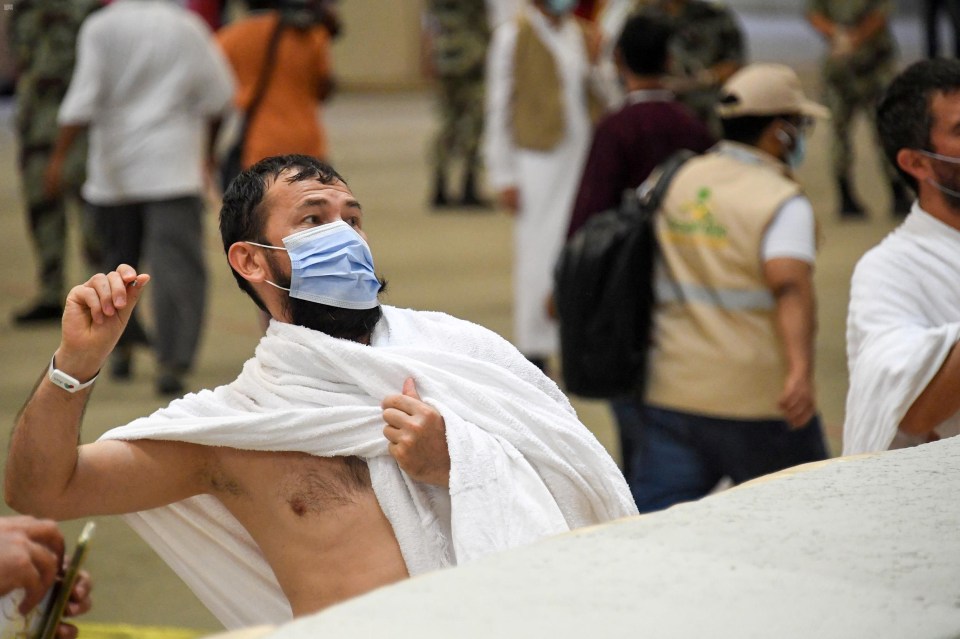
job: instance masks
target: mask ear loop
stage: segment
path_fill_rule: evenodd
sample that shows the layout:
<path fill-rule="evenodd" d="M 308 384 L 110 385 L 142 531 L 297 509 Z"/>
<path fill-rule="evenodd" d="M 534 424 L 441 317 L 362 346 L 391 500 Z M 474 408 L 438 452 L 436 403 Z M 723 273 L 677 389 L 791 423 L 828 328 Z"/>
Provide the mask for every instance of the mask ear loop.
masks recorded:
<path fill-rule="evenodd" d="M 287 251 L 287 249 L 283 247 L 278 247 L 270 245 L 263 244 L 251 241 L 242 241 L 245 243 L 256 246 L 264 248 L 283 251 Z"/>
<path fill-rule="evenodd" d="M 960 164 L 960 157 L 948 156 L 940 154 L 934 152 L 921 149 L 917 149 L 917 153 L 918 152 L 928 157 L 953 164 Z"/>
<path fill-rule="evenodd" d="M 286 248 L 263 244 L 251 241 L 242 241 L 245 243 L 256 246 L 264 248 L 282 251 L 288 251 Z M 273 286 L 278 289 L 289 292 L 290 290 L 289 288 L 283 287 L 269 280 L 265 279 L 263 281 Z"/>
<path fill-rule="evenodd" d="M 793 130 L 792 134 L 782 127 L 777 129 L 775 135 L 780 142 L 787 146 L 792 150 L 796 145 L 800 132 L 799 128 L 792 123 L 786 120 L 783 120 L 784 124 L 789 125 Z"/>

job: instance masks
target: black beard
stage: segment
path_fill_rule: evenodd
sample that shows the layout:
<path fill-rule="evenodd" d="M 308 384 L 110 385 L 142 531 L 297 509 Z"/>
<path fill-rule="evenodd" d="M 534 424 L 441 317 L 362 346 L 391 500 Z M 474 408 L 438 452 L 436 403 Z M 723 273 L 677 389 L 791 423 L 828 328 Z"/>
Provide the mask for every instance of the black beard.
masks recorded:
<path fill-rule="evenodd" d="M 288 294 L 282 298 L 285 314 L 289 317 L 292 324 L 322 332 L 333 337 L 367 343 L 374 329 L 382 316 L 381 305 L 368 309 L 347 309 L 296 298 Z M 290 289 L 290 277 L 283 275 L 273 255 L 268 252 L 268 258 L 275 283 L 284 288 Z M 385 290 L 386 282 L 380 278 L 381 292 Z"/>
<path fill-rule="evenodd" d="M 960 169 L 952 165 L 944 167 L 934 164 L 934 172 L 936 176 L 936 184 L 940 186 L 939 190 L 948 206 L 955 212 L 960 212 L 960 195 L 956 195 L 943 190 L 948 189 L 956 193 L 960 193 Z"/>

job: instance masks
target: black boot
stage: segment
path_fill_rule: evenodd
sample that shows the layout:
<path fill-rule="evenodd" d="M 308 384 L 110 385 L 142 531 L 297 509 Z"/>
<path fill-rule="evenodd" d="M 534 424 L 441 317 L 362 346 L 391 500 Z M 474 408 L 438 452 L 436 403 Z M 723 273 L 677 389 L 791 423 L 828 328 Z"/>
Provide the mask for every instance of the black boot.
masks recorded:
<path fill-rule="evenodd" d="M 22 326 L 34 324 L 59 322 L 62 317 L 64 308 L 61 305 L 52 303 L 39 302 L 13 316 L 14 323 Z"/>
<path fill-rule="evenodd" d="M 465 173 L 464 178 L 463 194 L 460 203 L 463 207 L 482 208 L 492 208 L 492 204 L 487 200 L 482 199 L 477 195 L 476 188 L 475 172 L 472 168 L 468 168 Z"/>
<path fill-rule="evenodd" d="M 892 184 L 892 213 L 895 218 L 903 218 L 909 213 L 912 207 L 914 198 L 912 192 L 902 183 L 897 181 Z"/>
<path fill-rule="evenodd" d="M 840 213 L 841 218 L 846 219 L 865 219 L 866 213 L 862 205 L 854 196 L 847 178 L 840 177 L 837 182 L 841 198 Z"/>
<path fill-rule="evenodd" d="M 449 206 L 449 201 L 447 197 L 446 182 L 446 178 L 445 173 L 441 170 L 437 170 L 435 178 L 435 183 L 434 194 L 431 203 L 432 208 L 444 208 Z"/>

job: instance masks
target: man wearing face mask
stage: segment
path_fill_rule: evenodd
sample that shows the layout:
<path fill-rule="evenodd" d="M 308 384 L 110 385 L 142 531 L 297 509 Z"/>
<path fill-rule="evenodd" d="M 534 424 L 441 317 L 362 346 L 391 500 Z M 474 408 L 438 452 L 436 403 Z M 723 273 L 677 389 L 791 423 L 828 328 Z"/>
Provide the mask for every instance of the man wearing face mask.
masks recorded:
<path fill-rule="evenodd" d="M 815 223 L 811 205 L 792 176 L 792 169 L 802 161 L 809 118 L 827 116 L 826 108 L 805 98 L 795 72 L 782 65 L 755 64 L 738 71 L 724 86 L 718 111 L 724 127 L 724 140 L 707 154 L 689 160 L 673 178 L 655 222 L 660 254 L 655 275 L 657 304 L 654 313 L 653 343 L 649 358 L 649 381 L 628 480 L 641 513 L 704 496 L 725 476 L 736 483 L 802 463 L 827 457 L 814 396 L 813 367 L 815 308 L 812 274 L 815 254 Z"/>
<path fill-rule="evenodd" d="M 19 417 L 12 439 L 6 470 L 6 499 L 15 509 L 61 519 L 121 513 L 228 628 L 280 623 L 417 574 L 458 564 L 560 532 L 636 513 L 626 483 L 610 456 L 580 422 L 561 391 L 503 339 L 481 327 L 445 315 L 380 306 L 381 286 L 362 227 L 363 209 L 334 169 L 311 157 L 293 155 L 263 159 L 235 179 L 224 196 L 220 227 L 228 261 L 239 286 L 274 319 L 253 356 L 234 383 L 181 398 L 150 416 L 106 433 L 99 441 L 77 447 L 81 417 L 98 371 L 115 345 L 150 277 L 126 265 L 74 288 L 68 296 L 61 343 Z"/>
<path fill-rule="evenodd" d="M 888 159 L 919 196 L 903 223 L 859 260 L 852 278 L 847 328 L 847 347 L 850 381 L 847 399 L 843 451 L 850 454 L 911 446 L 960 433 L 960 290 L 960 61 L 951 58 L 920 61 L 905 70 L 892 82 L 879 103 L 877 118 L 878 132 Z"/>

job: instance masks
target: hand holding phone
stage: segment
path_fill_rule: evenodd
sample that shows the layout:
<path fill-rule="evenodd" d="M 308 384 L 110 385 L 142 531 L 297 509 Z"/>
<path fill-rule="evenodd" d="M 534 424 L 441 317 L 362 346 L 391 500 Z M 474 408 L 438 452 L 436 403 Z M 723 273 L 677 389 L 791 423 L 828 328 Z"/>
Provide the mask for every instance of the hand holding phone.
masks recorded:
<path fill-rule="evenodd" d="M 91 521 L 86 523 L 78 539 L 76 547 L 70 561 L 61 577 L 57 580 L 51 589 L 45 602 L 44 612 L 37 629 L 36 633 L 32 635 L 32 639 L 54 639 L 65 614 L 72 593 L 81 575 L 81 568 L 87 554 L 89 542 L 95 529 L 95 523 Z"/>

